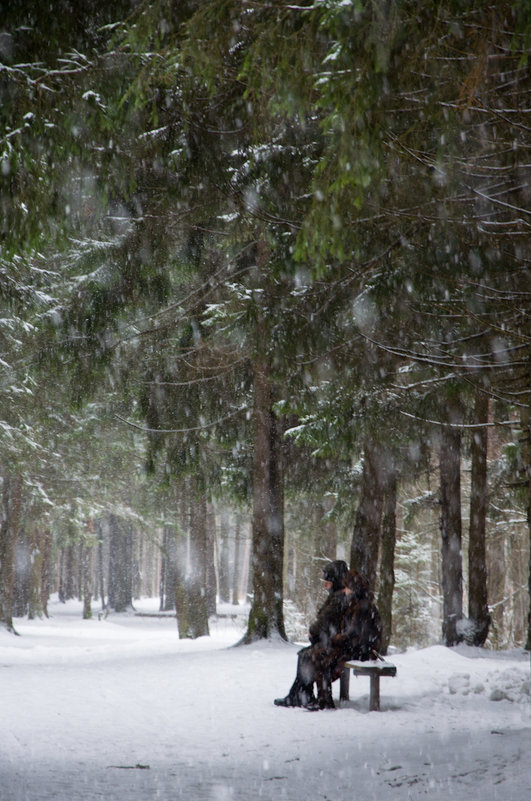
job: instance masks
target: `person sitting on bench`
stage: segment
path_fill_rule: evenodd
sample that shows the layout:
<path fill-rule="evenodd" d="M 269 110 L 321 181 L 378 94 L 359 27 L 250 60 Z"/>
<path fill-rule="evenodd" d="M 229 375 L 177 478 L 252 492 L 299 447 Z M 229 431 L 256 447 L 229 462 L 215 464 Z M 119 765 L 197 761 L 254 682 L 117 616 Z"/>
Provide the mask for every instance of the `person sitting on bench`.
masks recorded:
<path fill-rule="evenodd" d="M 342 625 L 339 631 L 331 633 L 326 647 L 312 649 L 312 658 L 315 669 L 315 679 L 317 687 L 317 699 L 308 705 L 311 710 L 336 708 L 332 697 L 332 683 L 341 676 L 345 662 L 351 659 L 365 661 L 377 658 L 381 646 L 382 626 L 380 616 L 367 580 L 363 575 L 350 570 L 344 577 L 346 604 L 343 612 Z"/>
<path fill-rule="evenodd" d="M 274 699 L 275 705 L 285 707 L 307 707 L 317 703 L 313 688 L 316 677 L 316 665 L 313 654 L 315 650 L 326 649 L 330 641 L 331 634 L 338 632 L 343 628 L 343 614 L 348 602 L 344 591 L 346 587 L 343 580 L 349 571 L 346 563 L 342 560 L 334 560 L 323 567 L 323 580 L 329 596 L 318 612 L 317 618 L 310 627 L 309 633 L 310 645 L 298 651 L 298 657 L 296 677 L 286 697 Z"/>

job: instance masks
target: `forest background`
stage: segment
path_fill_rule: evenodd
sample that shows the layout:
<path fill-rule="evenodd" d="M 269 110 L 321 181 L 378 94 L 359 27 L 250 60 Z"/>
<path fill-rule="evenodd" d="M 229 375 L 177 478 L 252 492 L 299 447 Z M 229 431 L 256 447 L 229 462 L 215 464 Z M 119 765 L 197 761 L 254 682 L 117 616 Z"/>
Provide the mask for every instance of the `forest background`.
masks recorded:
<path fill-rule="evenodd" d="M 50 594 L 84 597 L 87 617 L 96 594 L 107 612 L 132 608 L 135 596 L 161 594 L 161 610 L 176 610 L 180 637 L 205 635 L 217 600 L 251 603 L 245 640 L 301 634 L 319 601 L 320 567 L 337 556 L 370 577 L 385 624 L 385 648 L 434 643 L 531 647 L 531 358 L 529 5 L 523 0 L 508 2 L 341 0 L 278 2 L 97 0 L 81 10 L 65 0 L 49 4 L 11 0 L 0 15 L 0 338 L 1 342 L 0 453 L 3 504 L 0 531 L 0 624 L 14 632 L 13 616 L 46 614 Z"/>

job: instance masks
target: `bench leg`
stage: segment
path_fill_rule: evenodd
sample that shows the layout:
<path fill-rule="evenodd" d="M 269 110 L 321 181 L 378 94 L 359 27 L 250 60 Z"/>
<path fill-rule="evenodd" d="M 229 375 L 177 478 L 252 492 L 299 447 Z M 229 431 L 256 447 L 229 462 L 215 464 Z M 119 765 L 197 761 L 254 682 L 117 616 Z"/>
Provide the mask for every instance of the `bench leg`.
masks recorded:
<path fill-rule="evenodd" d="M 371 674 L 370 679 L 370 706 L 369 704 L 370 711 L 380 711 L 380 676 L 377 674 Z"/>
<path fill-rule="evenodd" d="M 343 668 L 340 678 L 340 700 L 349 700 L 350 668 Z"/>

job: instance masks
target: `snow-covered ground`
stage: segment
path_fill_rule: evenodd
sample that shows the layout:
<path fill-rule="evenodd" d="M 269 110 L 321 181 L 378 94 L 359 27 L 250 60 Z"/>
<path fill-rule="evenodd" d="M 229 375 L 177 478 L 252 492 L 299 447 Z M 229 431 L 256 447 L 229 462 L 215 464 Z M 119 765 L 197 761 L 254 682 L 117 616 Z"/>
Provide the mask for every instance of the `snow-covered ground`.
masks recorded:
<path fill-rule="evenodd" d="M 294 676 L 297 646 L 278 642 L 231 648 L 241 635 L 242 624 L 227 617 L 212 622 L 211 637 L 179 642 L 174 619 L 128 615 L 82 621 L 79 603 L 53 603 L 49 620 L 15 621 L 20 638 L 0 631 L 0 800 L 7 801 L 176 801 L 181 798 L 193 801 L 324 801 L 429 799 L 433 801 L 528 801 L 531 797 L 531 683 L 529 653 L 496 653 L 463 647 L 452 649 L 436 646 L 392 656 L 399 675 L 381 680 L 382 712 L 368 712 L 368 678 L 351 679 L 350 699 L 333 711 L 312 712 L 274 707 L 273 698 L 286 693 Z M 155 600 L 136 604 L 140 611 L 156 611 Z"/>

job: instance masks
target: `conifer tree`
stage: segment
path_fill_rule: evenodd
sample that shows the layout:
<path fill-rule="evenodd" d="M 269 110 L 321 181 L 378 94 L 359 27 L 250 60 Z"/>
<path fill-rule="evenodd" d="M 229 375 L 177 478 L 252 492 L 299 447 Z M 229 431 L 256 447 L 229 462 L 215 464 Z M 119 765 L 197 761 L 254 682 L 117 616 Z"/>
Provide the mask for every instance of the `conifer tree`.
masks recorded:
<path fill-rule="evenodd" d="M 473 3 L 359 3 L 244 4 L 230 0 L 179 3 L 160 0 L 139 6 L 118 25 L 65 37 L 63 21 L 55 23 L 59 44 L 43 68 L 31 62 L 40 49 L 33 42 L 27 67 L 3 70 L 7 95 L 3 201 L 10 223 L 2 231 L 9 251 L 24 246 L 38 265 L 34 242 L 56 244 L 57 281 L 66 289 L 48 317 L 56 322 L 46 347 L 47 359 L 71 367 L 78 400 L 88 396 L 102 376 L 137 358 L 146 382 L 137 410 L 149 436 L 151 464 L 162 458 L 177 476 L 193 472 L 205 486 L 217 484 L 227 463 L 249 476 L 254 455 L 257 545 L 262 538 L 281 555 L 281 450 L 276 439 L 287 411 L 304 422 L 290 437 L 345 466 L 379 448 L 383 439 L 414 449 L 421 437 L 405 414 L 423 419 L 421 433 L 445 421 L 437 409 L 437 395 L 450 380 L 462 396 L 478 388 L 520 410 L 524 444 L 529 430 L 529 236 L 525 189 L 529 14 L 524 4 L 508 1 L 489 6 Z M 272 590 L 257 585 L 248 638 L 282 632 L 277 585 Z M 45 157 L 34 159 L 36 137 L 29 109 L 45 77 L 50 90 L 40 124 L 49 126 Z M 40 212 L 24 209 L 31 175 L 39 189 L 53 187 Z M 333 480 L 352 494 L 352 471 L 344 467 Z M 64 41 L 91 44 L 61 61 Z M 267 406 L 255 405 L 254 429 L 246 415 L 258 398 L 267 398 Z M 277 443 L 258 459 L 259 442 Z M 530 467 L 523 447 L 524 483 Z M 98 4 L 94 19 L 108 21 Z M 224 449 L 223 459 L 211 459 L 213 450 Z M 26 218 L 29 238 L 20 235 Z M 367 567 L 374 573 L 374 550 Z"/>

